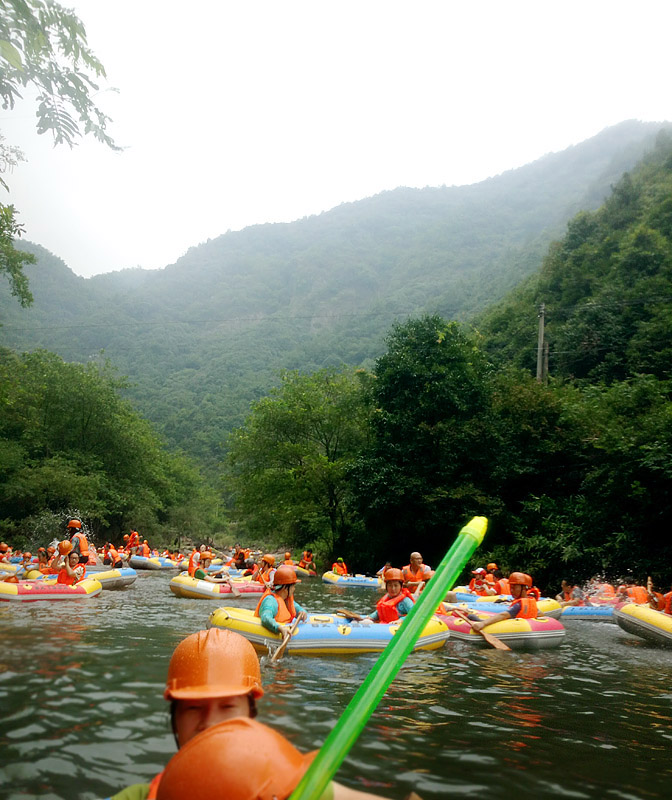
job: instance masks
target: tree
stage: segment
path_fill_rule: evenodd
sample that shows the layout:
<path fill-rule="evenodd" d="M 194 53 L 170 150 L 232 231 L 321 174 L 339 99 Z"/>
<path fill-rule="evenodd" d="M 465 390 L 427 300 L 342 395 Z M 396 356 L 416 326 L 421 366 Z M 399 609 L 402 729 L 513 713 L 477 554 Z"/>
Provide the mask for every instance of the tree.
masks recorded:
<path fill-rule="evenodd" d="M 50 0 L 3 0 L 0 18 L 0 96 L 4 109 L 13 109 L 23 90 L 29 87 L 37 91 L 37 132 L 42 134 L 50 131 L 56 144 L 66 144 L 72 147 L 80 136 L 90 134 L 110 148 L 119 149 L 107 132 L 107 126 L 110 120 L 92 100 L 99 89 L 97 80 L 106 75 L 103 66 L 88 47 L 84 25 L 73 12 Z M 22 266 L 35 260 L 32 256 L 14 249 L 14 240 L 24 232 L 17 221 L 15 206 L 0 204 L 0 272 L 8 276 L 12 293 L 24 307 L 33 302 Z M 0 173 L 4 173 L 22 158 L 20 151 L 0 141 Z M 0 182 L 8 190 L 7 184 L 1 177 Z"/>
<path fill-rule="evenodd" d="M 251 532 L 302 545 L 320 540 L 329 551 L 340 548 L 356 523 L 349 504 L 348 470 L 363 448 L 367 433 L 367 412 L 362 389 L 365 373 L 324 369 L 310 375 L 288 372 L 283 375 L 281 386 L 254 405 L 245 425 L 232 434 L 229 455 L 229 477 L 239 514 Z"/>
<path fill-rule="evenodd" d="M 492 450 L 488 425 L 489 393 L 488 379 L 490 368 L 477 346 L 458 326 L 437 316 L 427 316 L 396 325 L 388 339 L 388 351 L 376 362 L 372 404 L 373 442 L 353 471 L 353 484 L 357 487 L 360 511 L 366 521 L 370 551 L 378 557 L 405 558 L 415 542 L 431 556 L 445 553 L 445 533 L 459 527 L 465 517 L 478 513 L 489 513 L 498 504 L 487 492 L 487 477 Z"/>

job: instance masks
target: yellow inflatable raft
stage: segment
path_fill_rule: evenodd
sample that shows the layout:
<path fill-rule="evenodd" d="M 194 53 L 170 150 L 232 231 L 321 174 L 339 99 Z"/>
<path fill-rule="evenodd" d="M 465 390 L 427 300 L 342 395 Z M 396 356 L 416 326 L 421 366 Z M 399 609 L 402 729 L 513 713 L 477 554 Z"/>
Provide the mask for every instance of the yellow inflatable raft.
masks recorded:
<path fill-rule="evenodd" d="M 232 587 L 227 583 L 214 583 L 209 581 L 196 579 L 186 573 L 173 577 L 168 585 L 175 596 L 199 599 L 207 599 L 218 598 L 223 595 L 233 596 Z M 232 583 L 239 594 L 252 595 L 262 595 L 266 587 L 257 581 L 241 580 L 232 579 Z"/>
<path fill-rule="evenodd" d="M 672 646 L 672 616 L 652 609 L 648 606 L 631 603 L 627 603 L 613 612 L 617 624 L 625 631 L 639 637 L 658 644 Z"/>
<path fill-rule="evenodd" d="M 363 625 L 359 622 L 347 621 L 342 617 L 326 614 L 312 614 L 306 622 L 298 625 L 287 647 L 287 653 L 295 655 L 345 655 L 382 652 L 399 628 L 401 623 Z M 249 640 L 258 651 L 265 653 L 280 644 L 282 637 L 269 631 L 262 626 L 260 618 L 255 616 L 252 610 L 235 607 L 226 607 L 213 610 L 207 625 L 236 631 Z M 414 650 L 432 650 L 441 648 L 450 635 L 447 626 L 437 618 L 432 618 L 415 645 Z"/>

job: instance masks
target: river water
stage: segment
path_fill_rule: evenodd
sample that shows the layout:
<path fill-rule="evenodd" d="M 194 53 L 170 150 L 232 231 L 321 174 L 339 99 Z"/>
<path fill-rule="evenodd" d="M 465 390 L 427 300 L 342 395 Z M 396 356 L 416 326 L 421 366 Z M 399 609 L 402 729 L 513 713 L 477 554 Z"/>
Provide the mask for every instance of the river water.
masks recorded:
<path fill-rule="evenodd" d="M 559 649 L 533 652 L 505 652 L 449 641 L 442 650 L 411 654 L 338 773 L 339 782 L 397 800 L 413 789 L 423 798 L 621 798 L 628 800 L 672 797 L 672 651 L 654 647 L 608 623 L 567 622 L 568 634 Z M 107 797 L 130 783 L 147 781 L 161 770 L 175 750 L 162 693 L 170 654 L 181 638 L 205 626 L 209 614 L 221 601 L 176 599 L 168 589 L 169 574 L 141 572 L 135 584 L 122 591 L 106 591 L 89 601 L 0 605 L 0 799 L 89 800 Z M 286 657 L 273 666 L 261 659 L 265 695 L 259 702 L 260 720 L 283 731 L 302 750 L 318 748 L 375 662 L 376 655 L 352 657 Z M 361 613 L 372 609 L 378 594 L 368 589 L 342 589 L 312 579 L 297 586 L 297 599 L 310 611 L 327 612 L 344 605 Z M 251 607 L 255 601 L 241 598 L 236 602 Z"/>

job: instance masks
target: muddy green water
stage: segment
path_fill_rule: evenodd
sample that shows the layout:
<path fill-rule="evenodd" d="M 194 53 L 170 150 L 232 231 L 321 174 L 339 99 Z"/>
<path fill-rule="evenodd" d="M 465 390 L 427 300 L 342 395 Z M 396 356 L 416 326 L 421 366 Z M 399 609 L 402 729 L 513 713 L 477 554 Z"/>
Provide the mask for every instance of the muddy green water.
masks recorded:
<path fill-rule="evenodd" d="M 564 645 L 548 651 L 506 653 L 449 641 L 443 650 L 411 655 L 339 772 L 340 782 L 390 798 L 402 798 L 413 789 L 424 798 L 623 798 L 627 800 L 672 797 L 672 650 L 660 649 L 628 635 L 614 624 L 570 621 Z M 148 780 L 163 767 L 175 750 L 162 691 L 170 654 L 179 639 L 203 627 L 217 601 L 176 599 L 168 589 L 169 574 L 141 573 L 135 584 L 124 591 L 107 591 L 89 602 L 4 604 L 0 608 L 0 799 L 5 800 L 60 800 L 104 798 L 130 783 Z M 375 656 L 306 658 L 293 656 L 273 665 L 262 659 L 265 695 L 260 702 L 260 720 L 282 730 L 300 749 L 318 748 L 375 661 Z M 371 609 L 378 594 L 365 588 L 344 590 L 322 584 L 319 580 L 303 581 L 296 596 L 311 611 L 331 611 L 343 605 L 362 612 Z"/>

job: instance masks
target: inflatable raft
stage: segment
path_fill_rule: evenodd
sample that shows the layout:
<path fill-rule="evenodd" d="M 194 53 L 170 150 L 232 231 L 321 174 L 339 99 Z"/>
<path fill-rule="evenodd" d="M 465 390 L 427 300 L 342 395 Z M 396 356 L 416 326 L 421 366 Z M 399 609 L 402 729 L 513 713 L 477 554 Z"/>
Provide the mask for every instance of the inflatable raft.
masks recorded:
<path fill-rule="evenodd" d="M 313 570 L 308 570 L 297 565 L 295 565 L 294 568 L 298 576 L 303 577 L 316 577 L 317 573 Z"/>
<path fill-rule="evenodd" d="M 457 593 L 458 601 L 471 609 L 484 612 L 499 613 L 507 607 L 512 601 L 511 596 L 500 596 L 484 597 L 466 593 Z M 560 619 L 562 612 L 562 607 L 555 599 L 549 598 L 543 598 L 537 602 L 537 606 L 540 616 L 549 617 L 556 619 Z M 499 597 L 501 598 L 501 602 L 495 602 Z"/>
<path fill-rule="evenodd" d="M 497 622 L 487 627 L 486 632 L 498 638 L 512 649 L 545 649 L 558 646 L 563 640 L 566 632 L 563 626 L 558 620 L 548 617 L 539 617 L 535 619 L 528 619 L 516 618 Z M 452 638 L 478 645 L 488 645 L 484 638 L 472 629 L 470 624 L 465 620 L 457 616 L 438 614 L 439 619 L 443 621 L 449 629 Z M 492 615 L 485 613 L 470 611 L 482 620 Z"/>
<path fill-rule="evenodd" d="M 382 652 L 402 623 L 364 625 L 354 621 L 347 621 L 342 617 L 326 614 L 311 614 L 305 623 L 300 623 L 287 646 L 286 653 L 296 655 L 346 655 Z M 281 643 L 282 637 L 265 629 L 252 610 L 234 607 L 225 607 L 213 610 L 208 622 L 208 627 L 217 627 L 236 631 L 248 639 L 259 652 L 266 653 Z M 447 625 L 435 617 L 427 625 L 415 645 L 414 650 L 431 650 L 441 648 L 450 635 Z"/>
<path fill-rule="evenodd" d="M 86 579 L 72 586 L 53 582 L 41 581 L 21 581 L 17 583 L 8 583 L 0 582 L 0 601 L 25 602 L 45 600 L 56 601 L 93 598 L 102 591 L 102 584 L 95 579 Z"/>
<path fill-rule="evenodd" d="M 233 595 L 231 587 L 228 583 L 215 583 L 190 577 L 187 573 L 173 577 L 169 584 L 170 590 L 177 596 L 198 599 L 202 598 L 207 599 L 217 598 L 223 595 Z M 266 587 L 256 581 L 237 580 L 233 579 L 234 586 L 241 594 L 252 595 L 262 595 Z"/>
<path fill-rule="evenodd" d="M 613 611 L 617 623 L 622 629 L 629 633 L 657 644 L 672 646 L 672 616 L 652 609 L 645 605 L 628 603 Z"/>
<path fill-rule="evenodd" d="M 147 557 L 136 555 L 132 555 L 129 559 L 129 566 L 135 569 L 152 570 L 174 570 L 179 568 L 178 563 L 170 559 L 161 557 Z"/>
<path fill-rule="evenodd" d="M 322 581 L 329 584 L 347 587 L 363 587 L 379 589 L 384 589 L 384 587 L 382 579 L 359 574 L 354 575 L 342 576 L 338 575 L 332 571 L 327 571 L 322 576 Z"/>
<path fill-rule="evenodd" d="M 104 590 L 113 590 L 123 588 L 134 583 L 137 578 L 137 572 L 133 569 L 129 568 L 109 569 L 103 572 L 97 572 L 92 577 L 89 573 L 88 566 L 86 578 L 95 578 L 101 585 Z M 55 584 L 56 579 L 56 575 L 52 574 L 33 573 L 28 576 L 30 580 L 47 581 Z"/>
<path fill-rule="evenodd" d="M 615 605 L 599 605 L 597 606 L 567 606 L 562 608 L 561 618 L 563 621 L 572 620 L 580 620 L 598 622 L 616 623 L 616 620 L 614 615 Z"/>

